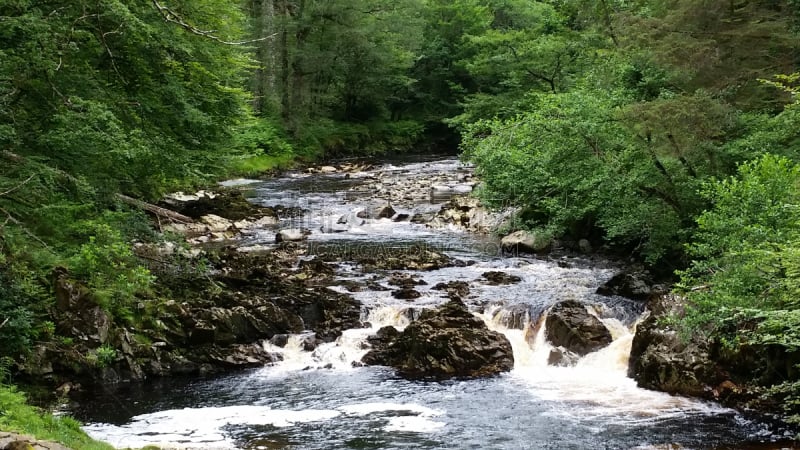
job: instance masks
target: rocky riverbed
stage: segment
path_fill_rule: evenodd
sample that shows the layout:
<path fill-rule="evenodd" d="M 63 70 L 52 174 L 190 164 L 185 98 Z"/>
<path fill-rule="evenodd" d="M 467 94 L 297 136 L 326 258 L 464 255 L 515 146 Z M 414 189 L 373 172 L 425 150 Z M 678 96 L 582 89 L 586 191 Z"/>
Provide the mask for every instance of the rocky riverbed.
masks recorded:
<path fill-rule="evenodd" d="M 582 432 L 609 439 L 609 448 L 632 448 L 646 442 L 695 446 L 710 439 L 717 445 L 775 440 L 782 437 L 764 423 L 715 405 L 640 389 L 628 376 L 628 357 L 634 349 L 629 370 L 641 386 L 725 401 L 728 396 L 709 394 L 707 380 L 687 381 L 686 358 L 658 359 L 679 347 L 664 347 L 655 311 L 639 327 L 645 330 L 634 337 L 633 330 L 649 302 L 651 311 L 666 292 L 644 270 L 625 268 L 592 254 L 593 244 L 583 239 L 568 245 L 523 232 L 500 239 L 485 233 L 502 224 L 513 227 L 513 211 L 491 211 L 467 195 L 476 184 L 469 167 L 447 158 L 414 163 L 327 166 L 283 175 L 275 180 L 233 180 L 212 191 L 168 196 L 161 205 L 190 219 L 160 227 L 180 240 L 136 245 L 136 252 L 159 280 L 158 291 L 135 306 L 133 322 L 120 322 L 97 308 L 90 291 L 74 282 L 66 271 L 55 272 L 58 302 L 54 317 L 59 333 L 74 340 L 42 346 L 24 368 L 33 376 L 50 378 L 81 401 L 77 412 L 94 435 L 119 445 L 178 444 L 190 447 L 253 448 L 282 441 L 266 429 L 291 427 L 288 441 L 310 448 L 347 447 L 333 436 L 374 436 L 374 423 L 383 423 L 388 410 L 400 415 L 383 428 L 391 436 L 398 430 L 413 434 L 409 441 L 390 436 L 384 446 L 439 446 L 460 434 L 467 447 L 494 446 L 486 439 L 513 436 L 509 442 L 529 442 L 542 427 L 552 430 L 550 441 L 580 446 Z M 171 382 L 164 382 L 163 401 L 144 400 L 151 389 L 127 399 L 122 415 L 108 422 L 95 411 L 106 397 L 91 385 L 156 379 L 176 375 L 206 375 L 234 373 L 192 384 L 200 392 L 209 392 L 201 407 L 170 396 Z M 182 421 L 195 412 L 202 417 L 215 417 L 228 428 L 187 429 Z M 272 394 L 267 406 L 255 392 L 229 391 L 242 382 Z M 324 421 L 323 435 L 303 435 L 297 424 Z M 341 429 L 335 417 L 359 417 L 364 428 Z M 463 426 L 483 427 L 497 423 L 497 434 L 465 432 Z M 447 386 L 459 386 L 464 402 L 446 397 Z M 488 402 L 485 410 L 475 411 L 472 403 Z M 302 395 L 296 398 L 282 389 L 286 385 Z M 495 413 L 507 418 L 499 423 L 488 415 Z M 455 412 L 461 409 L 474 415 L 469 419 Z M 261 420 L 247 416 L 258 408 Z M 140 402 L 156 409 L 132 407 Z M 314 386 L 326 393 L 322 400 Z"/>

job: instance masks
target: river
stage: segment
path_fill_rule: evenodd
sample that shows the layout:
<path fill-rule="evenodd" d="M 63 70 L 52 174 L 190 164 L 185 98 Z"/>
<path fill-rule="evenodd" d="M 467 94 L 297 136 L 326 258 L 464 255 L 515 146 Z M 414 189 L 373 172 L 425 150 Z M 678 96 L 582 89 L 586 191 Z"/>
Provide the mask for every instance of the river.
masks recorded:
<path fill-rule="evenodd" d="M 304 352 L 301 336 L 293 336 L 284 349 L 263 344 L 284 357 L 282 362 L 254 370 L 210 378 L 166 379 L 89 390 L 73 414 L 87 423 L 85 431 L 118 447 L 158 445 L 164 448 L 233 449 L 387 449 L 416 448 L 493 449 L 589 449 L 746 448 L 779 439 L 766 423 L 711 403 L 640 389 L 626 374 L 633 327 L 643 305 L 621 298 L 596 296 L 595 289 L 616 272 L 612 264 L 576 256 L 540 258 L 500 255 L 495 240 L 456 229 L 433 229 L 406 221 L 373 220 L 337 233 L 319 232 L 378 193 L 411 183 L 463 183 L 470 171 L 455 159 L 446 157 L 414 161 L 394 161 L 354 174 L 292 174 L 262 182 L 236 181 L 251 190 L 252 201 L 267 206 L 300 206 L 306 213 L 282 220 L 281 228 L 300 226 L 310 228 L 309 253 L 334 248 L 379 254 L 382 248 L 415 245 L 441 249 L 469 265 L 408 274 L 427 283 L 416 288 L 423 295 L 412 303 L 392 298 L 390 291 L 368 290 L 350 294 L 363 303 L 363 319 L 371 328 L 347 330 L 339 340 Z M 366 337 L 385 324 L 403 328 L 419 308 L 432 307 L 447 300 L 431 286 L 456 279 L 469 283 L 471 294 L 463 300 L 494 329 L 504 333 L 512 343 L 516 367 L 509 373 L 489 379 L 430 382 L 404 380 L 385 367 L 358 367 Z M 615 337 L 611 346 L 586 356 L 573 367 L 548 367 L 549 344 L 543 339 L 543 327 L 535 327 L 547 307 L 564 298 L 590 303 Z M 364 273 L 345 262 L 338 270 L 339 279 L 368 280 L 385 285 L 390 273 Z M 394 203 L 398 212 L 431 211 L 439 206 L 410 195 Z M 496 286 L 481 282 L 481 274 L 492 269 L 521 277 L 519 284 Z M 270 247 L 276 230 L 266 229 L 243 238 L 239 246 Z"/>

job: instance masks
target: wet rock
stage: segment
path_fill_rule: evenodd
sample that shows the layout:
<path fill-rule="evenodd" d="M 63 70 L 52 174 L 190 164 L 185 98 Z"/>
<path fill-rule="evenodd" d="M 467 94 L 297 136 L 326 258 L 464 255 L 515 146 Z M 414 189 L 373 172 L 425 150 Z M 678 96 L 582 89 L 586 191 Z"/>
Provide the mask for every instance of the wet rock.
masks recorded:
<path fill-rule="evenodd" d="M 482 277 L 491 285 L 502 285 L 515 284 L 520 282 L 523 280 L 518 276 L 514 275 L 510 275 L 506 273 L 497 271 L 490 271 L 482 273 Z"/>
<path fill-rule="evenodd" d="M 437 213 L 434 211 L 429 211 L 427 212 L 418 212 L 414 214 L 411 218 L 411 222 L 417 224 L 426 224 L 430 222 L 435 218 Z"/>
<path fill-rule="evenodd" d="M 578 242 L 578 248 L 581 253 L 587 254 L 592 253 L 593 249 L 593 248 L 590 242 L 586 239 L 580 239 Z"/>
<path fill-rule="evenodd" d="M 276 243 L 291 242 L 296 242 L 303 241 L 307 239 L 310 232 L 307 230 L 295 228 L 293 229 L 285 229 L 280 231 L 276 234 L 275 241 Z"/>
<path fill-rule="evenodd" d="M 283 348 L 284 347 L 288 344 L 289 335 L 287 334 L 275 334 L 269 341 L 270 344 L 279 347 Z"/>
<path fill-rule="evenodd" d="M 229 220 L 220 216 L 212 214 L 201 216 L 200 221 L 208 227 L 208 231 L 212 233 L 223 232 L 227 231 L 233 228 L 233 223 Z"/>
<path fill-rule="evenodd" d="M 492 320 L 509 329 L 514 329 L 523 330 L 530 323 L 530 319 L 532 315 L 532 306 L 528 304 L 514 304 L 497 309 L 493 314 Z"/>
<path fill-rule="evenodd" d="M 654 283 L 653 279 L 649 272 L 645 270 L 639 271 L 627 271 L 617 274 L 597 289 L 596 293 L 601 295 L 608 296 L 616 295 L 637 300 L 644 301 L 649 299 L 651 295 L 659 293 L 657 288 L 653 287 Z"/>
<path fill-rule="evenodd" d="M 390 276 L 388 280 L 388 284 L 392 286 L 398 286 L 404 288 L 412 288 L 416 286 L 424 285 L 428 284 L 424 280 L 415 278 L 411 274 L 395 273 Z"/>
<path fill-rule="evenodd" d="M 439 283 L 430 289 L 444 291 L 450 294 L 455 295 L 459 297 L 466 297 L 470 292 L 469 286 L 467 282 L 461 281 L 452 281 L 445 283 Z"/>
<path fill-rule="evenodd" d="M 221 367 L 241 369 L 239 368 L 261 367 L 274 361 L 273 356 L 268 352 L 261 345 L 253 343 L 254 344 L 239 344 L 224 348 L 213 348 L 208 351 L 207 356 L 209 362 Z"/>
<path fill-rule="evenodd" d="M 395 298 L 405 300 L 414 300 L 421 297 L 421 293 L 411 288 L 403 288 L 403 289 L 392 291 L 392 296 Z"/>
<path fill-rule="evenodd" d="M 501 245 L 504 250 L 513 252 L 532 253 L 542 253 L 547 251 L 551 245 L 551 241 L 535 233 L 527 231 L 520 230 L 502 238 Z"/>
<path fill-rule="evenodd" d="M 417 321 L 413 322 L 396 336 L 383 341 L 363 358 L 362 362 L 368 365 L 387 365 L 395 368 L 401 376 L 408 378 L 427 378 L 444 379 L 458 377 L 468 378 L 489 376 L 511 370 L 514 364 L 512 348 L 509 342 L 502 334 L 489 330 L 483 322 L 472 314 L 460 299 L 453 299 L 441 307 L 424 311 Z"/>
<path fill-rule="evenodd" d="M 708 398 L 713 386 L 724 379 L 718 376 L 718 371 L 710 356 L 711 350 L 710 342 L 699 334 L 693 336 L 687 340 L 681 338 L 672 327 L 659 324 L 659 320 L 674 311 L 680 302 L 677 297 L 670 296 L 656 301 L 648 317 L 639 323 L 633 340 L 629 364 L 629 376 L 635 379 L 640 387 L 663 391 L 669 393 L 704 397 Z"/>
<path fill-rule="evenodd" d="M 298 218 L 303 216 L 307 211 L 300 207 L 292 206 L 276 205 L 273 209 L 275 215 L 279 218 L 283 219 L 294 218 Z"/>
<path fill-rule="evenodd" d="M 588 312 L 585 305 L 577 301 L 569 300 L 555 304 L 547 315 L 546 324 L 546 339 L 555 347 L 561 347 L 580 356 L 596 351 L 610 344 L 612 340 L 611 333 L 599 319 Z"/>
<path fill-rule="evenodd" d="M 566 367 L 573 366 L 577 363 L 580 358 L 580 356 L 568 350 L 563 347 L 556 347 L 550 350 L 547 363 L 552 366 Z"/>
<path fill-rule="evenodd" d="M 160 204 L 165 207 L 187 216 L 197 219 L 207 215 L 214 215 L 234 221 L 239 221 L 251 217 L 276 216 L 270 208 L 259 207 L 247 201 L 242 192 L 238 190 L 223 190 L 216 193 L 201 191 L 194 195 L 173 194 L 165 198 Z"/>
<path fill-rule="evenodd" d="M 234 222 L 233 224 L 236 229 L 241 231 L 257 229 L 269 227 L 277 225 L 279 223 L 277 217 L 273 216 L 264 216 L 257 219 L 249 220 L 246 219 Z"/>
<path fill-rule="evenodd" d="M 395 222 L 400 222 L 407 221 L 411 218 L 410 214 L 406 213 L 396 213 L 392 219 Z"/>
<path fill-rule="evenodd" d="M 320 228 L 320 232 L 326 234 L 330 234 L 347 232 L 350 228 L 347 224 L 333 223 L 325 223 Z"/>
<path fill-rule="evenodd" d="M 330 174 L 338 172 L 338 168 L 331 166 L 322 166 L 317 169 L 318 173 L 326 174 Z"/>
<path fill-rule="evenodd" d="M 437 270 L 446 267 L 450 267 L 455 264 L 455 260 L 443 253 L 433 250 L 428 249 L 423 246 L 414 246 L 406 248 L 386 247 L 382 248 L 378 248 L 373 252 L 368 252 L 368 254 L 353 254 L 353 259 L 361 265 L 363 271 L 368 272 L 376 270 L 419 270 L 424 271 Z"/>
<path fill-rule="evenodd" d="M 356 227 L 365 225 L 365 220 L 357 215 L 362 211 L 358 210 L 342 216 L 337 220 L 337 224 L 341 225 L 356 226 Z"/>
<path fill-rule="evenodd" d="M 197 322 L 194 327 L 189 333 L 189 344 L 194 345 L 200 345 L 213 344 L 216 339 L 216 331 L 213 326 L 204 322 Z"/>
<path fill-rule="evenodd" d="M 357 213 L 357 218 L 368 219 L 373 219 L 390 218 L 394 216 L 396 212 L 388 201 L 378 201 L 380 202 L 375 202 L 369 205 L 363 210 Z"/>

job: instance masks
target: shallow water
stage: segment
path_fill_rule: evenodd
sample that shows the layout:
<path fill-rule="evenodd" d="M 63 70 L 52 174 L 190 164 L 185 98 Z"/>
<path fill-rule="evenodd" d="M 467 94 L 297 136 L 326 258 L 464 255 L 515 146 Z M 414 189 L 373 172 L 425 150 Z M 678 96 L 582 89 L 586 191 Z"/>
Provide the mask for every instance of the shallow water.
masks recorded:
<path fill-rule="evenodd" d="M 158 380 L 89 392 L 74 413 L 89 424 L 84 428 L 93 436 L 120 446 L 141 447 L 152 443 L 170 448 L 326 449 L 423 448 L 498 449 L 674 448 L 657 446 L 677 444 L 682 448 L 739 448 L 780 438 L 765 424 L 715 404 L 640 389 L 626 374 L 633 326 L 643 306 L 627 299 L 599 297 L 593 291 L 615 273 L 611 264 L 568 257 L 549 260 L 501 256 L 496 241 L 452 230 L 433 230 L 407 222 L 395 223 L 388 219 L 371 221 L 342 233 L 320 233 L 320 227 L 350 213 L 370 196 L 364 180 L 374 176 L 395 177 L 398 181 L 466 170 L 455 158 L 382 166 L 355 176 L 298 174 L 250 185 L 254 203 L 300 207 L 307 211 L 304 216 L 284 219 L 281 225 L 311 228 L 311 252 L 337 250 L 375 254 L 390 247 L 429 246 L 475 264 L 412 274 L 428 283 L 417 288 L 424 295 L 412 303 L 392 298 L 390 291 L 364 291 L 351 294 L 364 304 L 364 319 L 372 328 L 349 330 L 335 343 L 323 344 L 312 352 L 303 352 L 298 335 L 284 349 L 267 347 L 284 355 L 283 363 L 218 378 Z M 365 353 L 364 338 L 382 326 L 406 327 L 413 311 L 445 302 L 442 292 L 429 289 L 437 283 L 454 280 L 468 281 L 472 293 L 464 300 L 491 328 L 505 333 L 514 347 L 515 369 L 506 375 L 484 380 L 428 382 L 402 380 L 387 368 L 352 366 Z M 592 309 L 613 332 L 613 344 L 580 360 L 574 368 L 553 367 L 546 364 L 550 349 L 539 322 L 548 306 L 568 298 L 596 304 Z M 500 270 L 523 278 L 519 284 L 493 287 L 481 281 L 482 272 Z M 247 237 L 242 245 L 271 245 L 275 230 L 265 230 Z M 357 266 L 344 264 L 338 274 L 341 279 L 366 279 L 375 275 L 362 273 Z M 417 200 L 395 208 L 410 212 L 438 207 Z M 508 329 L 513 322 L 523 329 Z"/>

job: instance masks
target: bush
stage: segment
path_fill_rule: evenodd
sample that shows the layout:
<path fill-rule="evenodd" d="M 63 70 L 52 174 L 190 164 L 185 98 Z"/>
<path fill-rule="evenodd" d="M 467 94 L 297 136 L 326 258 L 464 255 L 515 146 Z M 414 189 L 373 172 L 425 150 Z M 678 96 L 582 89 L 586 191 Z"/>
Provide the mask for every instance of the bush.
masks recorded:
<path fill-rule="evenodd" d="M 736 176 L 708 184 L 702 193 L 713 203 L 713 207 L 697 219 L 699 229 L 687 251 L 695 258 L 691 267 L 682 273 L 680 286 L 688 296 L 692 306 L 689 311 L 687 326 L 696 327 L 705 323 L 718 323 L 725 318 L 743 311 L 753 315 L 760 311 L 793 310 L 800 306 L 800 220 L 800 167 L 786 158 L 767 154 L 758 159 L 741 165 Z"/>

